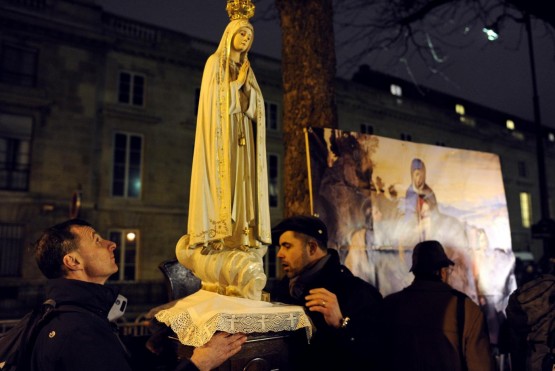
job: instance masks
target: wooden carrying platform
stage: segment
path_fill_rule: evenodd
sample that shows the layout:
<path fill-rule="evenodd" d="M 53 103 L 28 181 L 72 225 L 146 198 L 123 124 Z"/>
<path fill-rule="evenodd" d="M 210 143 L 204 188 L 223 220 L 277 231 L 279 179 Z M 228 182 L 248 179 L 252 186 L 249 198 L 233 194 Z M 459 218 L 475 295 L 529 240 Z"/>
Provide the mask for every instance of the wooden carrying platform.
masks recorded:
<path fill-rule="evenodd" d="M 292 355 L 300 344 L 299 342 L 306 342 L 306 335 L 304 330 L 298 330 L 294 332 L 288 332 L 256 334 L 249 334 L 247 339 L 240 352 L 225 362 L 215 370 L 222 371 L 268 371 L 281 370 L 290 371 L 295 369 Z M 176 341 L 178 357 L 190 357 L 194 347 L 184 345 Z"/>

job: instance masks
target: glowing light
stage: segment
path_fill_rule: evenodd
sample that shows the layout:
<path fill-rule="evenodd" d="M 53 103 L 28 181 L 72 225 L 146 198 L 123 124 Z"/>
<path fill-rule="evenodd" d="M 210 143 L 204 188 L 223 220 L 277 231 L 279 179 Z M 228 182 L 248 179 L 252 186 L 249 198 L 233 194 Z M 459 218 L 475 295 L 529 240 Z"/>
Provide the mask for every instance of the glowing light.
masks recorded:
<path fill-rule="evenodd" d="M 465 114 L 465 110 L 464 106 L 460 104 L 456 104 L 455 109 L 456 113 L 460 114 L 458 115 L 463 115 Z"/>
<path fill-rule="evenodd" d="M 392 95 L 400 97 L 402 96 L 402 88 L 399 86 L 395 84 L 391 84 L 390 87 L 390 91 Z"/>
<path fill-rule="evenodd" d="M 513 120 L 506 120 L 506 128 L 510 130 L 514 130 L 515 128 L 515 124 Z"/>
<path fill-rule="evenodd" d="M 526 192 L 522 192 L 521 191 L 520 196 L 521 216 L 522 226 L 526 228 L 530 228 L 531 224 L 532 217 L 531 194 Z"/>
<path fill-rule="evenodd" d="M 498 33 L 493 29 L 485 27 L 484 27 L 482 31 L 485 33 L 489 41 L 494 41 L 498 39 L 499 37 Z"/>
<path fill-rule="evenodd" d="M 131 242 L 135 240 L 136 236 L 137 235 L 133 232 L 128 232 L 126 235 L 126 239 Z"/>

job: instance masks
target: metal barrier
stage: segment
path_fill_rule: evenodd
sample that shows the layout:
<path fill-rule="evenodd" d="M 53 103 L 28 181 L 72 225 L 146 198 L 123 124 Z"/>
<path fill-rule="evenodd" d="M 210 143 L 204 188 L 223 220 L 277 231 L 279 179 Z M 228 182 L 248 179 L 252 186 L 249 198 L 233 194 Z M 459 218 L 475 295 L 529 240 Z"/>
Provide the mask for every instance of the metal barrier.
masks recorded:
<path fill-rule="evenodd" d="M 125 336 L 143 336 L 151 334 L 149 330 L 150 325 L 150 321 L 145 318 L 145 313 L 144 313 L 137 316 L 133 322 L 129 322 L 123 317 L 115 323 L 117 324 L 120 335 Z"/>
<path fill-rule="evenodd" d="M 117 324 L 120 335 L 125 336 L 144 336 L 150 334 L 149 327 L 151 322 L 144 319 L 144 314 L 140 314 L 133 322 L 128 322 L 124 319 L 116 322 Z M 0 320 L 0 336 L 1 336 L 12 328 L 18 323 L 20 319 L 12 319 L 10 320 Z"/>
<path fill-rule="evenodd" d="M 0 336 L 9 330 L 16 325 L 19 321 L 19 319 L 15 319 L 13 320 L 0 320 Z"/>

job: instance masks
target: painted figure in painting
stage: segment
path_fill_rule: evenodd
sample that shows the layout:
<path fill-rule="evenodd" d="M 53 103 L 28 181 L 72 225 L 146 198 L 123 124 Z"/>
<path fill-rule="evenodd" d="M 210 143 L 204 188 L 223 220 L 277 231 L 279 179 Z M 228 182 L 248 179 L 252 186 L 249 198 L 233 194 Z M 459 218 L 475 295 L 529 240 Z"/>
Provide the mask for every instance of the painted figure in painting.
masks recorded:
<path fill-rule="evenodd" d="M 189 202 L 188 233 L 179 241 L 176 252 L 178 260 L 202 279 L 204 288 L 226 294 L 259 299 L 266 280 L 262 267 L 262 258 L 271 242 L 265 140 L 265 114 L 263 97 L 248 59 L 248 52 L 253 42 L 254 30 L 248 20 L 254 13 L 254 5 L 244 0 L 228 1 L 227 9 L 231 20 L 225 30 L 217 50 L 207 60 L 203 74 L 198 113 Z"/>
<path fill-rule="evenodd" d="M 405 212 L 407 217 L 415 218 L 419 222 L 423 220 L 428 212 L 437 209 L 437 203 L 435 195 L 433 191 L 426 182 L 426 168 L 424 162 L 416 157 L 411 163 L 411 184 L 406 192 L 405 205 Z"/>

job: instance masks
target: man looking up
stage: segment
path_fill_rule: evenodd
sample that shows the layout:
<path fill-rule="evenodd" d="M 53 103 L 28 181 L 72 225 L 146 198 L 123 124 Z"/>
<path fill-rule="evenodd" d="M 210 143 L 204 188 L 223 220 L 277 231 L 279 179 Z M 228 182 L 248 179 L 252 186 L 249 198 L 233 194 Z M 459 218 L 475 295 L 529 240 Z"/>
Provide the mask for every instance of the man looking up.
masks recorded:
<path fill-rule="evenodd" d="M 47 298 L 55 300 L 58 307 L 77 308 L 78 310 L 63 311 L 55 316 L 39 331 L 32 355 L 31 371 L 114 371 L 132 371 L 132 360 L 125 347 L 119 339 L 116 326 L 109 321 L 108 316 L 118 297 L 118 293 L 114 288 L 103 285 L 110 276 L 118 271 L 114 255 L 115 243 L 102 238 L 88 222 L 77 219 L 72 219 L 47 229 L 35 244 L 35 257 L 39 268 L 48 279 L 46 294 Z M 216 335 L 205 346 L 195 349 L 191 358 L 178 365 L 178 370 L 208 370 L 214 368 L 239 351 L 246 338 L 243 334 L 230 335 L 222 333 Z"/>
<path fill-rule="evenodd" d="M 284 303 L 305 306 L 314 326 L 314 334 L 306 348 L 296 349 L 300 356 L 293 362 L 302 370 L 315 369 L 335 370 L 380 369 L 377 363 L 379 352 L 379 321 L 382 299 L 381 294 L 370 284 L 355 276 L 341 263 L 336 250 L 327 248 L 328 234 L 326 226 L 320 219 L 310 216 L 296 216 L 285 219 L 272 229 L 272 242 L 279 245 L 277 256 L 280 260 L 285 276 L 272 292 L 271 300 Z"/>

